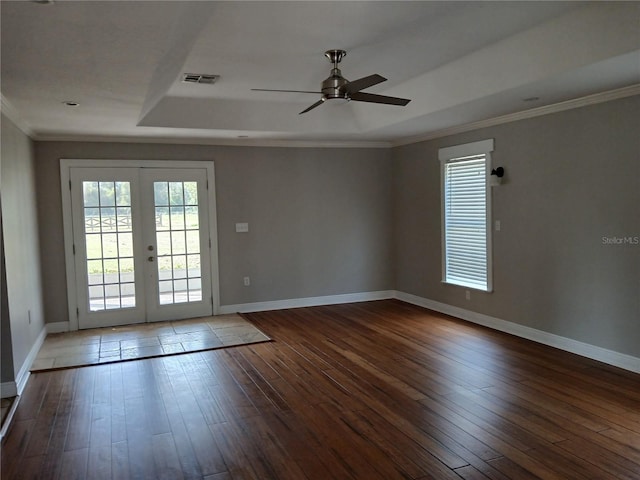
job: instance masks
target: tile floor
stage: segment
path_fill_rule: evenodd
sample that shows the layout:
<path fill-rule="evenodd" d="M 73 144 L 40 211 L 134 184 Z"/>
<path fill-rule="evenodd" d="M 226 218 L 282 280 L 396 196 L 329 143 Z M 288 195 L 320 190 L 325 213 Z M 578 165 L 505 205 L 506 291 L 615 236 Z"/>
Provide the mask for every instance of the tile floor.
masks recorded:
<path fill-rule="evenodd" d="M 137 359 L 205 350 L 266 341 L 271 339 L 239 315 L 231 314 L 185 320 L 152 323 L 115 327 L 111 327 L 48 335 L 31 368 L 32 372 Z"/>

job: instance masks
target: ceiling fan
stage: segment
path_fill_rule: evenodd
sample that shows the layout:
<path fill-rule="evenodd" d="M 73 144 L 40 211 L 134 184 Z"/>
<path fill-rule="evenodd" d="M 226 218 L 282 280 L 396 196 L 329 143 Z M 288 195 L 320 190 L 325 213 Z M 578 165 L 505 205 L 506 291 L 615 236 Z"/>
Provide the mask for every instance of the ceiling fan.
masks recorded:
<path fill-rule="evenodd" d="M 362 92 L 362 90 L 386 81 L 387 79 L 377 74 L 370 75 L 353 81 L 349 81 L 343 77 L 338 65 L 346 55 L 346 51 L 334 49 L 326 51 L 325 55 L 333 65 L 330 76 L 322 82 L 321 91 L 282 90 L 266 89 L 251 89 L 255 91 L 288 92 L 295 93 L 310 93 L 323 95 L 320 100 L 304 110 L 299 114 L 304 114 L 330 100 L 355 101 L 393 105 L 404 106 L 408 104 L 410 100 L 406 99 L 381 95 Z"/>

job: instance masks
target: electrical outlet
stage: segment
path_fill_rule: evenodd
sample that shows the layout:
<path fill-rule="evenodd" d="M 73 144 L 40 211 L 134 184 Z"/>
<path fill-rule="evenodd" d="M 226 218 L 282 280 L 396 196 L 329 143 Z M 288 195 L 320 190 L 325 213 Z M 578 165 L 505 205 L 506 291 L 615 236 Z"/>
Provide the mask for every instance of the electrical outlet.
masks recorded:
<path fill-rule="evenodd" d="M 495 223 L 495 229 L 496 231 L 500 231 L 501 229 L 501 224 L 500 220 L 496 220 Z"/>
<path fill-rule="evenodd" d="M 250 286 L 250 277 L 247 276 L 243 278 L 244 287 L 245 286 Z"/>
<path fill-rule="evenodd" d="M 471 298 L 471 294 L 470 290 L 466 290 L 465 293 L 466 300 L 470 300 Z"/>

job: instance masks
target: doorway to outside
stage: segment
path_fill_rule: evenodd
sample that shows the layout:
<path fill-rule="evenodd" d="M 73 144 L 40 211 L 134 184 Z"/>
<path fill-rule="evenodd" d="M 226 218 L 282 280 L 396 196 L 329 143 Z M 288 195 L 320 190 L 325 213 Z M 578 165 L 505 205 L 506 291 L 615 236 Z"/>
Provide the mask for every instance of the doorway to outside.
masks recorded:
<path fill-rule="evenodd" d="M 209 316 L 217 313 L 218 290 L 214 179 L 213 162 L 172 162 L 173 168 L 166 168 L 167 162 L 152 162 L 61 160 L 61 166 L 70 330 Z"/>

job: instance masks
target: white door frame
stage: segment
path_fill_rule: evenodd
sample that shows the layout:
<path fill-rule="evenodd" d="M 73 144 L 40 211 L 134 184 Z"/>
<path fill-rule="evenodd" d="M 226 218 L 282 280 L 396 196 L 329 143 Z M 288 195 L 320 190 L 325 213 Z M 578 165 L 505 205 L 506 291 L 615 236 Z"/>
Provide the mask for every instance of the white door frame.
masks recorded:
<path fill-rule="evenodd" d="M 69 330 L 74 331 L 79 330 L 78 313 L 78 303 L 73 238 L 73 231 L 70 169 L 74 167 L 125 168 L 169 168 L 178 170 L 192 168 L 206 169 L 207 175 L 209 228 L 211 260 L 210 264 L 211 274 L 213 312 L 216 316 L 219 312 L 219 274 L 216 202 L 214 161 L 123 160 L 71 159 L 60 159 L 60 170 L 62 206 L 67 290 Z"/>

